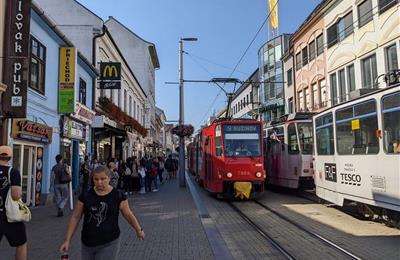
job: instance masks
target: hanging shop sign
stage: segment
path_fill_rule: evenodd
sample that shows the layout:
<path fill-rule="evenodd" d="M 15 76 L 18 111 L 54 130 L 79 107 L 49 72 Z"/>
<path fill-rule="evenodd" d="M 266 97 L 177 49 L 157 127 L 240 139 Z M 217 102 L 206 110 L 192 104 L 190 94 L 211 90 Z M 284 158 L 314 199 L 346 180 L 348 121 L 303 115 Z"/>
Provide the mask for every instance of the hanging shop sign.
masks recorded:
<path fill-rule="evenodd" d="M 77 49 L 73 47 L 61 47 L 59 53 L 60 66 L 59 67 L 59 113 L 73 113 L 75 108 L 75 92 L 74 94 L 75 86 L 76 64 Z"/>
<path fill-rule="evenodd" d="M 86 135 L 87 133 L 86 128 L 87 127 L 82 124 L 66 117 L 64 117 L 63 122 L 63 137 L 67 137 L 67 138 L 83 140 L 86 139 Z"/>
<path fill-rule="evenodd" d="M 36 172 L 35 176 L 36 176 L 35 195 L 35 206 L 39 206 L 40 202 L 41 195 L 42 191 L 42 187 L 43 167 L 43 149 L 42 147 L 38 147 L 37 150 L 37 154 L 36 167 Z"/>
<path fill-rule="evenodd" d="M 75 107 L 75 111 L 73 114 L 69 115 L 74 118 L 87 124 L 92 124 L 94 117 L 96 113 L 95 112 L 84 105 L 78 102 L 77 102 Z"/>
<path fill-rule="evenodd" d="M 100 89 L 121 89 L 121 63 L 117 62 L 101 62 L 100 65 Z"/>
<path fill-rule="evenodd" d="M 12 136 L 13 138 L 24 139 L 26 140 L 46 143 L 51 143 L 52 139 L 52 128 L 48 126 L 31 121 L 23 119 L 15 119 L 13 120 L 12 131 Z"/>
<path fill-rule="evenodd" d="M 4 66 L 4 77 L 3 82 L 8 86 L 3 96 L 2 110 L 5 117 L 12 118 L 26 118 L 27 88 L 27 82 L 29 67 L 29 45 L 30 19 L 31 0 L 8 0 L 6 4 L 7 8 L 5 23 L 5 44 L 4 49 L 5 53 Z"/>

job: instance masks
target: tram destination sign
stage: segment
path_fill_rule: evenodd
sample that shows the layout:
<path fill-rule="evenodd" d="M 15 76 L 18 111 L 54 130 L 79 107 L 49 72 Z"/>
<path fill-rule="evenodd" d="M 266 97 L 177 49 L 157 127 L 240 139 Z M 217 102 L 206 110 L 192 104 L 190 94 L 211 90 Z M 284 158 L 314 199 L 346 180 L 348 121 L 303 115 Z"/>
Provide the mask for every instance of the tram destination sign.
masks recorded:
<path fill-rule="evenodd" d="M 29 67 L 29 43 L 31 0 L 7 0 L 6 2 L 7 10 L 5 22 L 5 44 L 4 48 L 5 60 L 3 70 L 4 74 L 4 83 L 8 86 L 3 96 L 3 103 L 1 108 L 5 116 L 11 118 L 26 118 L 27 89 L 28 81 L 27 82 Z"/>
<path fill-rule="evenodd" d="M 13 120 L 12 131 L 12 137 L 14 138 L 23 139 L 31 141 L 46 143 L 51 143 L 52 139 L 52 128 L 48 126 L 31 121 L 23 119 L 15 119 Z"/>
<path fill-rule="evenodd" d="M 225 125 L 224 128 L 224 132 L 227 133 L 259 133 L 260 129 L 260 126 L 258 125 L 249 125 L 245 124 L 241 125 L 237 124 L 233 124 L 231 125 Z"/>

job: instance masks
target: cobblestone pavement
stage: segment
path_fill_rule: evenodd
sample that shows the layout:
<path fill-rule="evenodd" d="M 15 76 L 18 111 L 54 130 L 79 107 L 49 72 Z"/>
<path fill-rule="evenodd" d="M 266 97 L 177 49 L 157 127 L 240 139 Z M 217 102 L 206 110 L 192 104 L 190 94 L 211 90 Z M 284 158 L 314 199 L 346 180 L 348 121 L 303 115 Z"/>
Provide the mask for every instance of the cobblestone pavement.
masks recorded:
<path fill-rule="evenodd" d="M 124 219 L 120 216 L 121 242 L 119 260 L 130 259 L 213 259 L 213 255 L 197 212 L 188 189 L 179 189 L 177 179 L 162 185 L 157 193 L 150 193 L 143 195 L 135 195 L 130 198 L 130 205 L 145 231 L 146 235 L 145 241 L 138 240 L 134 231 Z M 71 213 L 67 210 L 65 218 L 55 218 L 55 209 L 51 207 L 32 208 L 33 220 L 27 226 L 29 249 L 29 259 L 51 260 L 60 259 L 57 249 L 64 237 L 68 219 Z M 80 259 L 80 228 L 79 226 L 71 244 L 70 259 Z M 9 247 L 4 237 L 0 244 L 0 260 L 13 259 L 14 249 Z"/>
<path fill-rule="evenodd" d="M 267 191 L 258 201 L 264 204 L 299 224 L 316 233 L 321 235 L 354 254 L 362 259 L 400 259 L 400 231 L 396 229 L 387 227 L 382 224 L 368 221 L 360 220 L 353 217 L 335 208 L 330 207 L 312 202 L 303 198 L 285 194 Z"/>

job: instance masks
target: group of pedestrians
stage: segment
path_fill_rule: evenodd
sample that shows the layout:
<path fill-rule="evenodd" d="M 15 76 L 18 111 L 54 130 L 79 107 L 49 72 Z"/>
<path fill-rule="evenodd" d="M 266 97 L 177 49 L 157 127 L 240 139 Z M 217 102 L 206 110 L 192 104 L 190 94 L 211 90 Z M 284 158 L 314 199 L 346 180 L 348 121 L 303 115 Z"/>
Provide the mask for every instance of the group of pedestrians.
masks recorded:
<path fill-rule="evenodd" d="M 82 192 L 88 191 L 93 184 L 90 175 L 95 168 L 100 165 L 106 166 L 110 171 L 111 174 L 110 185 L 115 188 L 124 191 L 126 195 L 131 195 L 134 193 L 144 194 L 147 192 L 157 192 L 159 189 L 159 185 L 162 184 L 168 180 L 176 178 L 176 174 L 178 167 L 178 161 L 170 155 L 166 160 L 162 156 L 156 157 L 151 157 L 145 156 L 139 159 L 135 156 L 127 158 L 126 161 L 114 159 L 111 159 L 106 162 L 100 162 L 96 159 L 89 161 L 88 157 L 85 157 L 84 161 L 81 165 L 80 172 Z"/>
<path fill-rule="evenodd" d="M 144 240 L 145 234 L 137 219 L 130 209 L 127 196 L 136 191 L 142 193 L 158 191 L 158 182 L 162 183 L 170 179 L 176 178 L 178 167 L 178 161 L 170 155 L 165 161 L 163 157 L 144 157 L 139 160 L 135 157 L 128 158 L 126 161 L 110 160 L 106 163 L 95 160 L 90 161 L 86 156 L 80 167 L 81 191 L 68 224 L 65 238 L 59 249 L 62 254 L 66 255 L 70 247 L 71 240 L 80 221 L 83 217 L 81 236 L 81 259 L 117 259 L 120 241 L 120 230 L 118 222 L 120 212 L 135 231 L 136 235 L 140 240 Z M 4 235 L 11 246 L 16 248 L 15 260 L 27 260 L 27 237 L 24 222 L 9 222 L 7 216 L 4 202 L 9 191 L 13 200 L 19 200 L 22 196 L 21 177 L 19 171 L 9 166 L 12 156 L 12 149 L 7 146 L 0 146 L 0 242 Z M 72 179 L 71 168 L 61 155 L 55 157 L 56 162 L 51 171 L 51 189 L 54 193 L 54 198 L 57 209 L 57 217 L 64 216 L 63 210 L 68 201 L 70 183 Z"/>

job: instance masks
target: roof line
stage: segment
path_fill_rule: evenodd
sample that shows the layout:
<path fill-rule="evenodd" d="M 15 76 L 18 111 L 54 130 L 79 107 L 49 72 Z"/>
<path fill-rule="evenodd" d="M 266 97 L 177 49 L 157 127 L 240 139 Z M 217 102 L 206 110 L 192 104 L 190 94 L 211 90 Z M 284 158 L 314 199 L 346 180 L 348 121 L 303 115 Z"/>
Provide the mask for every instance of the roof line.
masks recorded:
<path fill-rule="evenodd" d="M 122 23 L 117 19 L 112 16 L 109 16 L 109 17 L 105 22 L 106 25 L 110 20 L 114 20 L 116 22 L 122 27 L 129 32 L 138 38 L 152 47 L 155 55 L 154 55 L 156 59 L 152 62 L 156 64 L 153 64 L 155 68 L 159 68 L 160 67 L 159 58 L 158 60 L 158 55 L 157 53 L 155 44 L 144 39 L 134 32 L 132 30 Z M 149 46 L 149 50 L 150 52 L 150 48 Z"/>
<path fill-rule="evenodd" d="M 82 4 L 78 1 L 76 0 L 72 0 L 75 2 L 84 8 L 84 9 L 92 14 L 102 21 L 104 20 L 88 8 Z"/>
<path fill-rule="evenodd" d="M 108 29 L 106 25 L 105 27 L 106 29 L 106 33 L 109 37 L 111 41 L 115 47 L 118 53 L 128 69 L 130 73 L 131 73 L 138 85 L 141 90 L 146 98 L 147 98 L 147 94 L 146 93 L 143 89 L 140 83 L 133 72 L 129 65 L 129 64 L 125 59 L 117 44 L 116 43 Z"/>
<path fill-rule="evenodd" d="M 74 45 L 60 29 L 58 29 L 57 25 L 48 17 L 43 9 L 34 1 L 32 1 L 32 8 L 44 21 L 50 28 L 52 30 L 55 32 L 57 36 L 61 38 L 61 40 L 65 42 L 68 46 L 75 47 Z M 90 69 L 97 75 L 99 75 L 99 73 L 97 69 L 91 64 L 83 54 L 78 50 L 78 57 L 86 64 L 87 64 Z"/>

